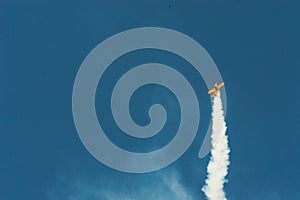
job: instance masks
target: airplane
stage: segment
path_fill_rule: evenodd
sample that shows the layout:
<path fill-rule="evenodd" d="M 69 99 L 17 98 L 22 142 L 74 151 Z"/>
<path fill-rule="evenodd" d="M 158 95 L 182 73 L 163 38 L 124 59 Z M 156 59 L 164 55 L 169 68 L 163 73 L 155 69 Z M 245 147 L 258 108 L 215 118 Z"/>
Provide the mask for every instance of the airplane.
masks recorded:
<path fill-rule="evenodd" d="M 220 89 L 224 86 L 224 82 L 223 82 L 219 84 L 216 82 L 214 84 L 214 88 L 208 91 L 208 94 L 210 94 L 214 97 L 216 97 L 218 94 Z"/>

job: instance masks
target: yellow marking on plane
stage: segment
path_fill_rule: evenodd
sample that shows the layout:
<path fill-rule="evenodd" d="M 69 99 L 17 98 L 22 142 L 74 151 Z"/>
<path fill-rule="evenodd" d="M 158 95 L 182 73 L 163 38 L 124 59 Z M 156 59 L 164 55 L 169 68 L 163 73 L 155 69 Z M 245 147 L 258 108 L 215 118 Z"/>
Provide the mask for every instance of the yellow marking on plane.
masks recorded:
<path fill-rule="evenodd" d="M 219 84 L 216 82 L 214 84 L 214 88 L 208 91 L 208 94 L 210 94 L 214 97 L 216 97 L 218 94 L 220 89 L 224 86 L 224 82 L 223 82 Z"/>

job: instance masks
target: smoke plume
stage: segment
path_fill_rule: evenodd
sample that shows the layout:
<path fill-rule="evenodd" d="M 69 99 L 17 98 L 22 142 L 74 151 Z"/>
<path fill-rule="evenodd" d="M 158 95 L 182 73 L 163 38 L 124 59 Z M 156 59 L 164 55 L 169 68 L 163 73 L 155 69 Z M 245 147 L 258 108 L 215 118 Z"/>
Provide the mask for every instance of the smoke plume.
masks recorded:
<path fill-rule="evenodd" d="M 228 146 L 228 138 L 226 134 L 227 127 L 226 126 L 224 115 L 222 108 L 222 103 L 221 99 L 218 94 L 213 100 L 212 124 L 212 134 L 211 136 L 212 148 L 210 161 L 207 168 L 207 173 L 208 173 L 206 181 L 205 180 L 206 185 L 201 189 L 205 194 L 209 200 L 226 200 L 225 192 L 223 188 L 224 184 L 227 180 L 225 178 L 228 172 L 228 167 L 230 163 L 229 160 L 229 154 L 230 150 Z"/>

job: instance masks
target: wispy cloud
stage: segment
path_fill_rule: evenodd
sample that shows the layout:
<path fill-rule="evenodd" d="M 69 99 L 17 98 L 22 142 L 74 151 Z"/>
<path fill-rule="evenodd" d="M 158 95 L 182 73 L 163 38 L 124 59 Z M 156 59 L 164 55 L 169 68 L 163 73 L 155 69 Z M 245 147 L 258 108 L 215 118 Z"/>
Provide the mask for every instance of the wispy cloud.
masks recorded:
<path fill-rule="evenodd" d="M 49 200 L 121 200 L 137 200 L 141 199 L 148 200 L 171 200 L 192 200 L 192 199 L 185 187 L 181 184 L 179 174 L 174 170 L 169 170 L 162 173 L 158 172 L 151 175 L 147 174 L 145 178 L 139 175 L 141 178 L 133 178 L 134 181 L 130 181 L 129 176 L 137 176 L 135 175 L 126 175 L 126 180 L 119 180 L 115 177 L 101 176 L 91 178 L 78 176 L 75 178 L 73 177 L 68 180 L 68 178 L 60 176 L 57 180 L 57 182 L 50 191 L 48 197 Z"/>

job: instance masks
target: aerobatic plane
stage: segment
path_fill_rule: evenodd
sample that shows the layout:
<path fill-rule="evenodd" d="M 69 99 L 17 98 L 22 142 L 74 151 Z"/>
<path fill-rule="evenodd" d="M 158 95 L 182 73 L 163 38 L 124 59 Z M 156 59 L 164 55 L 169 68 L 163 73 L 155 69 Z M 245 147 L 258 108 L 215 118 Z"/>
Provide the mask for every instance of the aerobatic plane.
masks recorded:
<path fill-rule="evenodd" d="M 214 88 L 208 91 L 208 94 L 210 94 L 214 97 L 216 97 L 218 94 L 220 89 L 224 86 L 224 82 L 223 82 L 219 84 L 216 82 L 214 84 Z"/>

